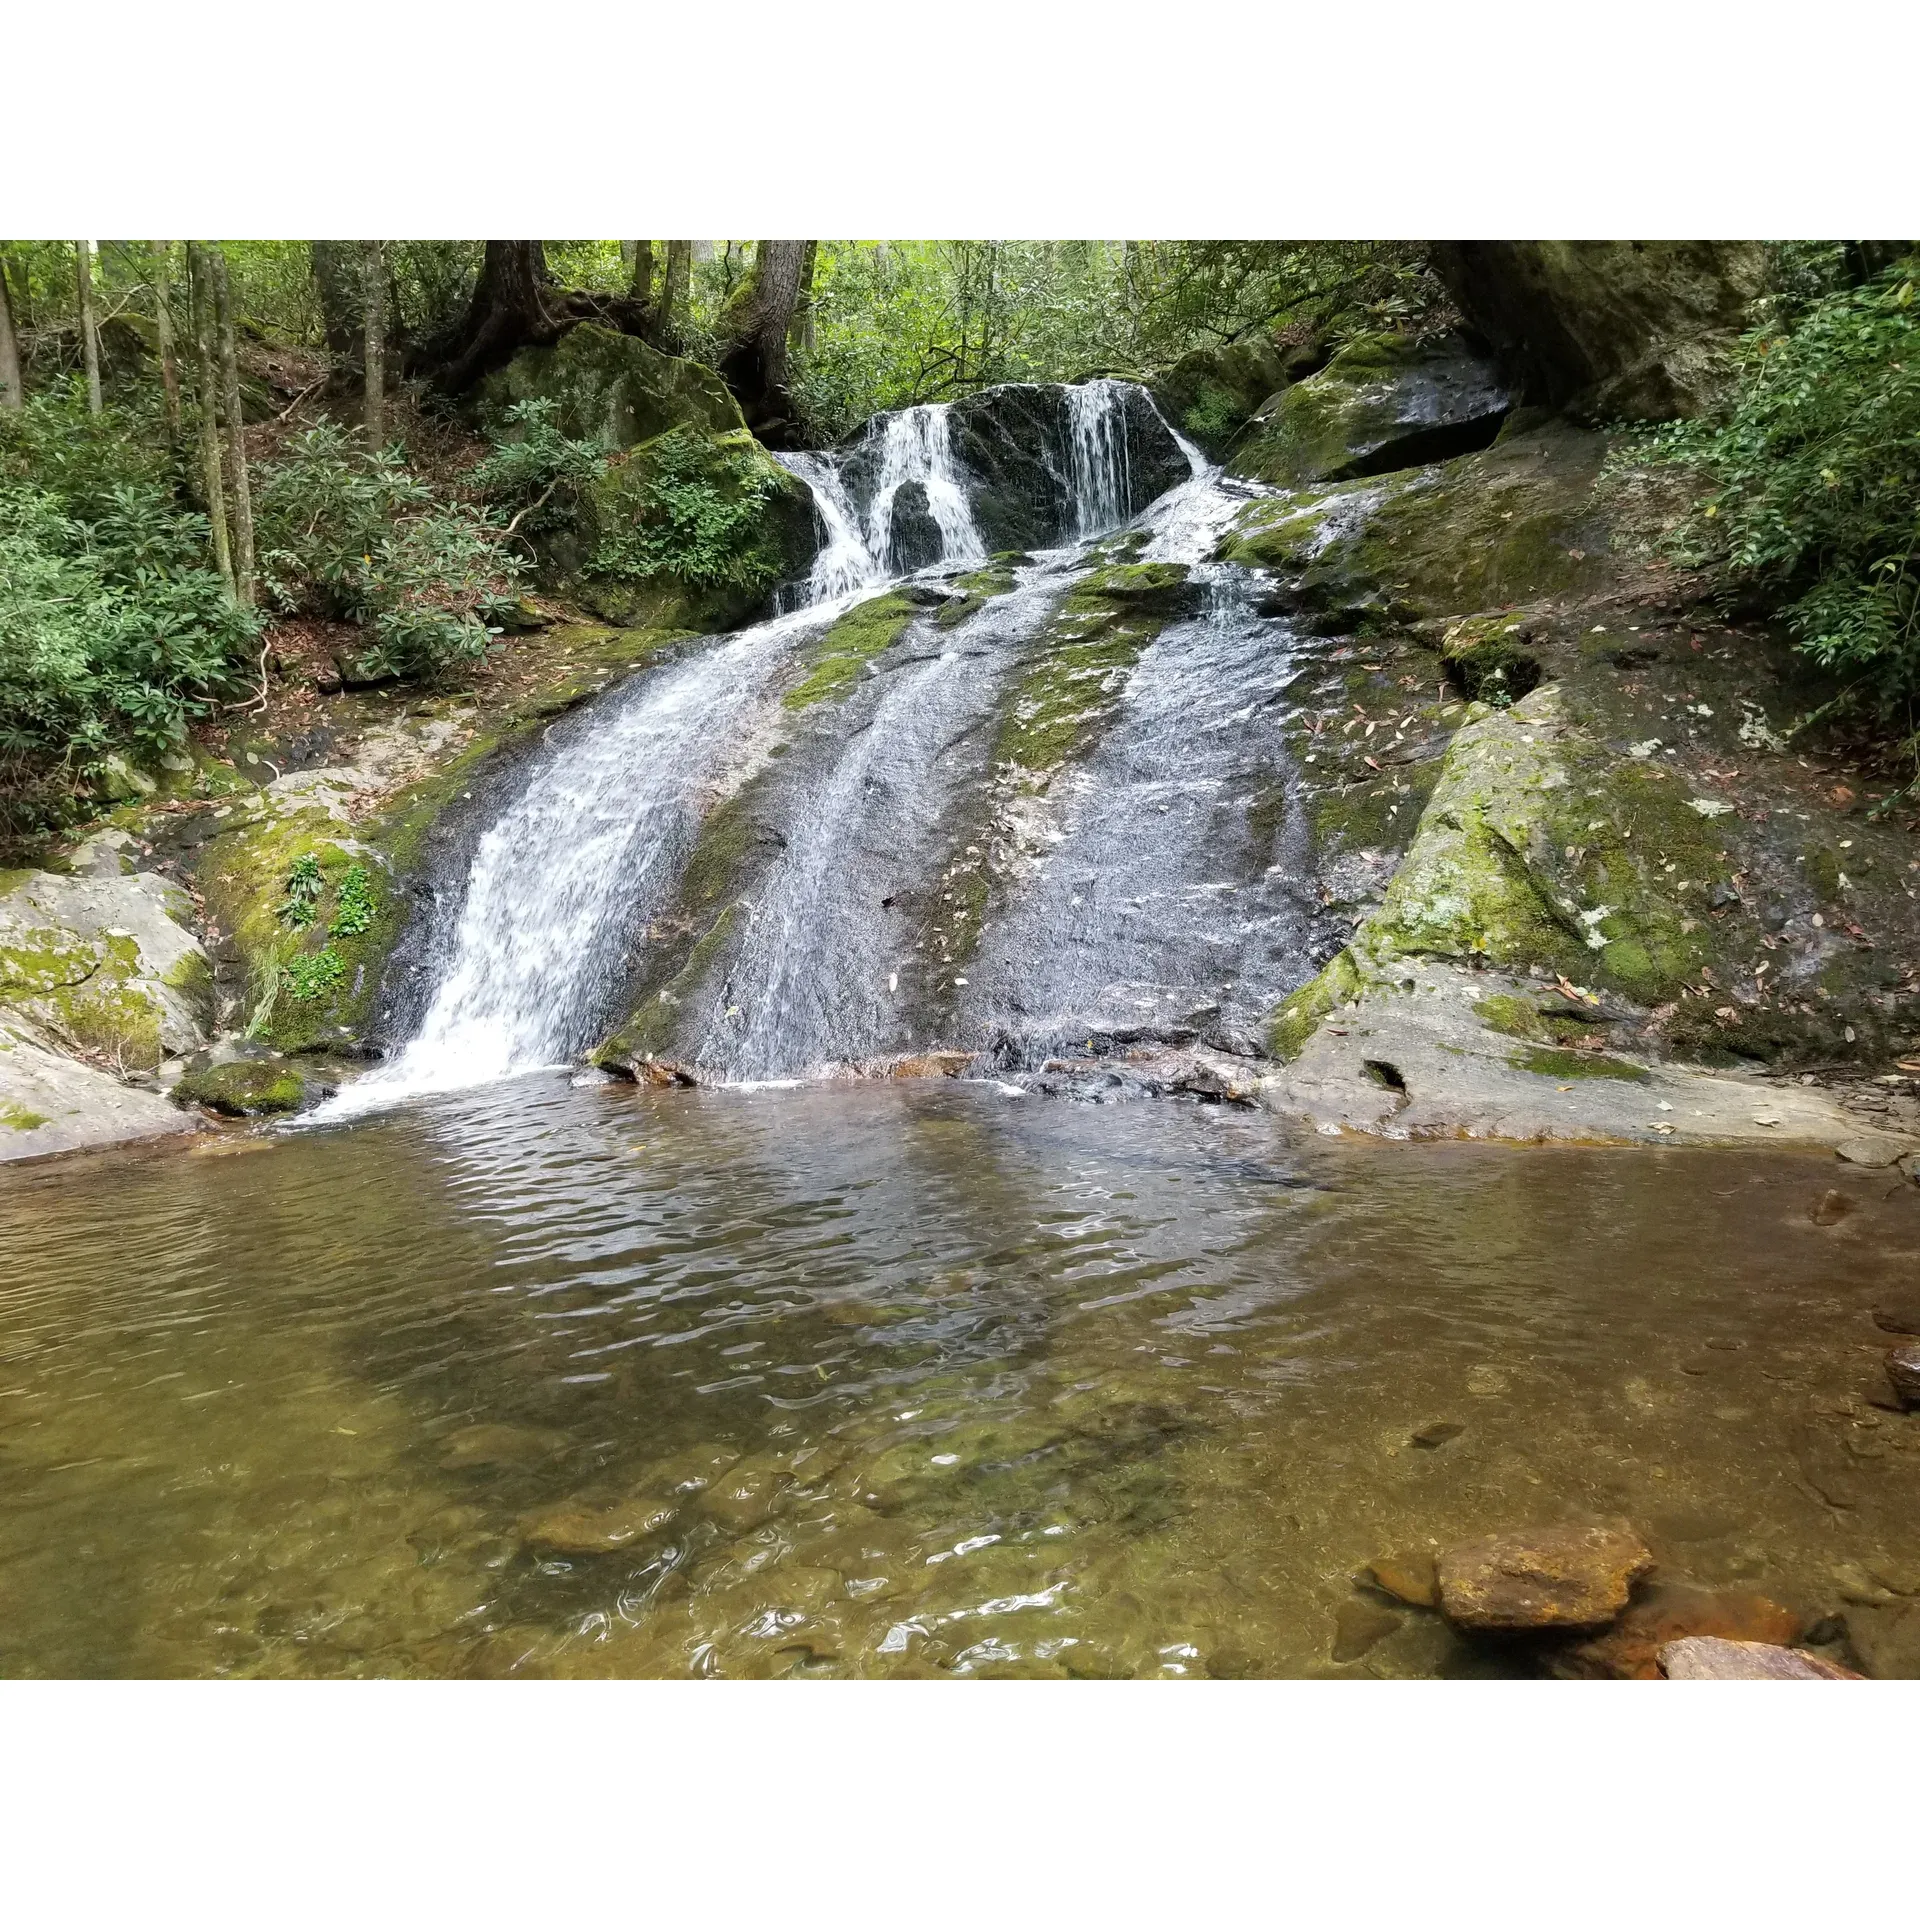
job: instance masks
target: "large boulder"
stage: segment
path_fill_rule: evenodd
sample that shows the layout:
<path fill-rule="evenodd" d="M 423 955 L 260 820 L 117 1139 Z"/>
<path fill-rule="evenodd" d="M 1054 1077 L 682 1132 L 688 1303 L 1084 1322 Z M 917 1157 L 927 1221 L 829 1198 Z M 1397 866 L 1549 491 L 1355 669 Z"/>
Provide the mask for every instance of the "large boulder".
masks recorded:
<path fill-rule="evenodd" d="M 1565 1526 L 1468 1542 L 1439 1556 L 1437 1570 L 1441 1610 L 1454 1626 L 1483 1630 L 1597 1627 L 1613 1621 L 1627 1606 L 1634 1581 L 1650 1568 L 1653 1558 L 1638 1537 L 1623 1529 L 1597 1526 Z"/>
<path fill-rule="evenodd" d="M 1567 409 L 1583 417 L 1657 420 L 1700 413 L 1720 388 L 1723 351 L 1745 323 L 1750 304 L 1767 286 L 1768 258 L 1760 243 L 1697 241 L 1492 241 L 1441 243 L 1431 248 L 1433 264 L 1462 313 L 1530 401 Z"/>
<path fill-rule="evenodd" d="M 1230 463 L 1234 473 L 1291 487 L 1378 475 L 1478 451 L 1493 443 L 1515 399 L 1503 377 L 1455 335 L 1426 341 L 1382 333 L 1351 341 L 1322 371 L 1275 394 L 1260 411 Z"/>
<path fill-rule="evenodd" d="M 948 412 L 949 445 L 967 488 L 974 522 L 988 552 L 1056 546 L 1074 538 L 1077 528 L 1072 487 L 1070 388 L 1059 385 L 1012 384 L 986 389 L 953 402 Z M 1118 441 L 1122 456 L 1122 518 L 1130 516 L 1190 475 L 1189 460 L 1145 389 L 1128 383 L 1109 383 L 1108 392 L 1117 411 Z M 886 416 L 878 417 L 851 448 L 841 470 L 850 495 L 865 515 L 880 483 L 885 458 Z M 925 516 L 924 500 L 911 500 L 905 508 Z"/>
<path fill-rule="evenodd" d="M 555 403 L 555 423 L 571 438 L 596 439 L 611 450 L 632 447 L 685 424 L 714 435 L 740 431 L 746 426 L 737 403 L 717 373 L 701 363 L 662 353 L 640 339 L 590 324 L 573 327 L 551 346 L 525 347 L 480 386 L 480 403 L 487 413 L 498 416 L 517 403 L 540 398 Z"/>
<path fill-rule="evenodd" d="M 1167 418 L 1214 459 L 1224 459 L 1237 435 L 1270 397 L 1320 369 L 1328 350 L 1314 342 L 1286 345 L 1264 334 L 1224 346 L 1199 348 L 1182 357 L 1152 386 L 1155 400 Z"/>

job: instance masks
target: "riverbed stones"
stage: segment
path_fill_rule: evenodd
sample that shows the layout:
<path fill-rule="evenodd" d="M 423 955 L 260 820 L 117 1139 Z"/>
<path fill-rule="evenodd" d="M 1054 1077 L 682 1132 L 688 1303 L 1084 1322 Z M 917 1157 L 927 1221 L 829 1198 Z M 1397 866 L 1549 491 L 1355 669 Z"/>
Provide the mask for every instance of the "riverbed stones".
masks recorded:
<path fill-rule="evenodd" d="M 1430 1553 L 1409 1552 L 1378 1556 L 1367 1564 L 1364 1572 L 1383 1592 L 1409 1605 L 1425 1608 L 1437 1607 L 1440 1597 L 1435 1559 Z"/>
<path fill-rule="evenodd" d="M 1889 1383 L 1904 1408 L 1910 1411 L 1920 1408 L 1920 1344 L 1910 1344 L 1892 1350 L 1885 1356 L 1885 1367 Z"/>
<path fill-rule="evenodd" d="M 1361 1659 L 1378 1643 L 1398 1630 L 1403 1618 L 1393 1610 L 1367 1599 L 1357 1597 L 1341 1604 L 1335 1615 L 1335 1631 L 1330 1657 L 1337 1666 L 1351 1664 Z"/>
<path fill-rule="evenodd" d="M 1798 1636 L 1800 1618 L 1764 1594 L 1711 1591 L 1678 1584 L 1655 1583 L 1639 1594 L 1606 1632 L 1556 1650 L 1548 1659 L 1548 1670 L 1558 1677 L 1576 1679 L 1659 1679 L 1659 1654 L 1670 1643 L 1700 1636 L 1733 1642 L 1786 1646 Z"/>
<path fill-rule="evenodd" d="M 1441 1608 L 1452 1625 L 1477 1630 L 1595 1627 L 1614 1620 L 1628 1604 L 1633 1583 L 1652 1566 L 1652 1555 L 1642 1541 L 1624 1528 L 1591 1525 L 1552 1527 L 1470 1541 L 1441 1554 L 1436 1568 Z"/>
<path fill-rule="evenodd" d="M 1875 1171 L 1893 1167 L 1911 1148 L 1910 1140 L 1888 1135 L 1874 1134 L 1856 1136 L 1840 1143 L 1835 1150 L 1837 1159 Z"/>
<path fill-rule="evenodd" d="M 608 1554 L 670 1525 L 678 1510 L 674 1501 L 653 1495 L 588 1495 L 561 1502 L 523 1517 L 520 1528 L 522 1538 L 532 1547 L 562 1553 Z"/>
<path fill-rule="evenodd" d="M 1863 1677 L 1802 1649 L 1767 1643 L 1701 1636 L 1680 1638 L 1660 1648 L 1657 1662 L 1666 1678 L 1677 1680 L 1851 1680 Z"/>
<path fill-rule="evenodd" d="M 1871 1309 L 1873 1323 L 1884 1332 L 1920 1336 L 1920 1288 L 1886 1295 Z"/>
<path fill-rule="evenodd" d="M 1828 1189 L 1808 1208 L 1808 1219 L 1812 1225 L 1824 1227 L 1835 1225 L 1853 1210 L 1851 1201 L 1837 1189 Z"/>

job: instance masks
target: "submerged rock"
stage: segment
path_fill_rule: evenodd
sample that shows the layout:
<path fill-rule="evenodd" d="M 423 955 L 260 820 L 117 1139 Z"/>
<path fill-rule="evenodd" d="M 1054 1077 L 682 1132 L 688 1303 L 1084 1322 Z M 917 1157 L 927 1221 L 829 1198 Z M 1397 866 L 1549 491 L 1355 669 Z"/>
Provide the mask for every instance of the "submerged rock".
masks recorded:
<path fill-rule="evenodd" d="M 1885 1357 L 1885 1366 L 1890 1385 L 1904 1407 L 1910 1410 L 1920 1408 L 1920 1345 L 1909 1345 L 1894 1349 Z"/>
<path fill-rule="evenodd" d="M 1438 1607 L 1440 1596 L 1436 1561 L 1430 1553 L 1408 1553 L 1381 1556 L 1368 1563 L 1364 1573 L 1383 1591 L 1406 1604 L 1426 1608 Z"/>
<path fill-rule="evenodd" d="M 1628 1604 L 1634 1581 L 1652 1566 L 1652 1556 L 1642 1541 L 1623 1528 L 1565 1526 L 1479 1540 L 1454 1547 L 1439 1557 L 1436 1568 L 1441 1609 L 1452 1624 L 1468 1629 L 1501 1630 L 1600 1626 L 1614 1620 Z"/>
<path fill-rule="evenodd" d="M 1862 1677 L 1800 1648 L 1714 1637 L 1686 1637 L 1659 1648 L 1658 1663 L 1666 1678 L 1675 1680 L 1850 1680 Z"/>
<path fill-rule="evenodd" d="M 563 1553 L 611 1553 L 669 1525 L 679 1511 L 675 1500 L 655 1495 L 623 1495 L 598 1498 L 584 1497 L 550 1506 L 527 1516 L 521 1521 L 520 1534 L 529 1546 Z"/>
<path fill-rule="evenodd" d="M 1277 393 L 1262 410 L 1231 460 L 1233 473 L 1292 487 L 1383 474 L 1481 450 L 1494 442 L 1514 398 L 1497 371 L 1454 336 L 1427 342 L 1384 333 L 1352 341 L 1319 373 Z"/>
<path fill-rule="evenodd" d="M 1335 1635 L 1331 1650 L 1331 1659 L 1336 1664 L 1350 1664 L 1360 1659 L 1381 1641 L 1397 1631 L 1403 1623 L 1403 1615 L 1361 1597 L 1342 1603 L 1335 1613 Z"/>
<path fill-rule="evenodd" d="M 1580 1679 L 1659 1679 L 1659 1655 L 1671 1643 L 1702 1636 L 1731 1642 L 1760 1643 L 1785 1647 L 1799 1635 L 1799 1617 L 1766 1596 L 1748 1593 L 1705 1591 L 1685 1586 L 1656 1584 L 1635 1598 L 1607 1632 L 1556 1651 L 1549 1659 L 1549 1670 L 1560 1677 Z"/>

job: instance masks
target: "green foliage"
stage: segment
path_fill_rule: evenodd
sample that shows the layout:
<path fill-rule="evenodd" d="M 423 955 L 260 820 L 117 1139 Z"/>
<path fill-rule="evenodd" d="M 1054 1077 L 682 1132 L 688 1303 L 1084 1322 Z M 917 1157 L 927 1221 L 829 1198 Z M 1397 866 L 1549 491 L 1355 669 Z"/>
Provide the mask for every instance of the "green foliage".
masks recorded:
<path fill-rule="evenodd" d="M 346 969 L 344 959 L 333 947 L 327 946 L 314 953 L 297 954 L 285 963 L 283 970 L 286 989 L 293 999 L 306 1003 L 323 997 L 344 981 Z"/>
<path fill-rule="evenodd" d="M 500 526 L 488 511 L 445 498 L 408 467 L 398 448 L 365 453 L 336 425 L 325 424 L 300 435 L 282 459 L 260 470 L 255 502 L 262 585 L 271 603 L 286 612 L 306 607 L 361 626 L 368 633 L 365 670 L 408 678 L 433 678 L 484 651 L 489 635 L 488 619 L 512 599 L 525 564 L 503 549 Z"/>
<path fill-rule="evenodd" d="M 754 538 L 763 508 L 778 483 L 775 475 L 749 452 L 716 445 L 689 429 L 677 428 L 635 452 L 645 468 L 636 515 L 604 528 L 586 571 L 602 578 L 637 581 L 671 578 L 695 587 L 725 586 L 754 589 L 772 585 L 779 565 Z"/>
<path fill-rule="evenodd" d="M 331 937 L 348 938 L 364 933 L 374 923 L 376 904 L 366 866 L 356 863 L 348 867 L 340 882 L 330 931 Z"/>
<path fill-rule="evenodd" d="M 580 492 L 606 468 L 606 450 L 596 441 L 569 438 L 558 425 L 559 402 L 544 396 L 514 403 L 501 417 L 491 453 L 474 468 L 468 480 L 484 497 L 515 514 L 520 532 L 531 532 L 573 520 Z"/>
<path fill-rule="evenodd" d="M 232 606 L 206 560 L 206 522 L 179 508 L 167 483 L 164 459 L 142 438 L 140 419 L 115 408 L 92 419 L 80 395 L 64 387 L 37 395 L 22 412 L 0 416 L 0 834 L 11 836 L 59 824 L 68 814 L 80 783 L 94 777 L 110 752 L 155 753 L 182 740 L 187 721 L 206 711 L 210 698 L 226 687 L 257 626 L 254 616 Z"/>
<path fill-rule="evenodd" d="M 285 898 L 275 909 L 276 916 L 288 929 L 303 929 L 313 926 L 323 885 L 317 854 L 307 852 L 296 857 L 292 863 L 284 886 Z"/>
<path fill-rule="evenodd" d="M 1920 693 L 1920 301 L 1916 301 L 1916 263 L 1910 259 L 1861 284 L 1819 294 L 1785 322 L 1777 314 L 1741 342 L 1737 392 L 1720 414 L 1656 430 L 1628 456 L 1694 469 L 1710 489 L 1680 536 L 1684 558 L 1723 561 L 1734 581 L 1775 601 L 1806 653 L 1847 679 L 1848 696 L 1911 728 Z"/>

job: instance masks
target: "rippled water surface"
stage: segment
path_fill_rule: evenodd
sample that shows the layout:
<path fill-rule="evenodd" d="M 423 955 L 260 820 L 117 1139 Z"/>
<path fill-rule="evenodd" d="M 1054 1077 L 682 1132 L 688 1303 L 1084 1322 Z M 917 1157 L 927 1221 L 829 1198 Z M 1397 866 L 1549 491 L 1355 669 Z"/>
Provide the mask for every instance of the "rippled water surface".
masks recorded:
<path fill-rule="evenodd" d="M 1866 1404 L 1886 1344 L 1867 1309 L 1915 1281 L 1920 1199 L 1894 1181 L 1804 1155 L 1292 1145 L 1264 1117 L 1170 1104 L 1076 1107 L 972 1085 L 667 1094 L 536 1076 L 342 1128 L 50 1163 L 0 1175 L 0 1662 L 7 1675 L 1398 1674 L 1502 1670 L 1413 1609 L 1359 1657 L 1334 1662 L 1335 1619 L 1370 1556 L 1565 1515 L 1625 1516 L 1682 1577 L 1760 1589 L 1813 1614 L 1836 1605 L 1859 1568 L 1920 1561 L 1920 1425 Z M 1828 1186 L 1854 1203 L 1835 1227 L 1807 1217 Z"/>

